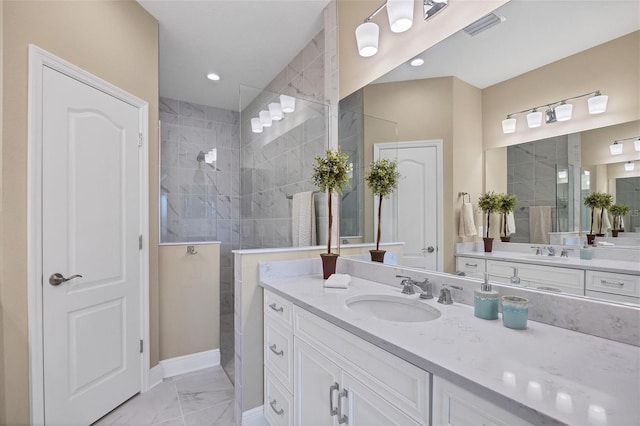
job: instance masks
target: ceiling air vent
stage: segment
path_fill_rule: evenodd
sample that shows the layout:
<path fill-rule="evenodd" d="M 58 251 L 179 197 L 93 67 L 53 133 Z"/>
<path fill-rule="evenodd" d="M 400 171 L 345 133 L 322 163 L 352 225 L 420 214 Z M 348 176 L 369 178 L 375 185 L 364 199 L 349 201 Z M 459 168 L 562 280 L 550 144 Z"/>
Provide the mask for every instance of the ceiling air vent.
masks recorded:
<path fill-rule="evenodd" d="M 501 16 L 494 13 L 489 13 L 466 27 L 462 30 L 469 36 L 474 36 L 504 21 L 505 21 L 506 17 Z"/>

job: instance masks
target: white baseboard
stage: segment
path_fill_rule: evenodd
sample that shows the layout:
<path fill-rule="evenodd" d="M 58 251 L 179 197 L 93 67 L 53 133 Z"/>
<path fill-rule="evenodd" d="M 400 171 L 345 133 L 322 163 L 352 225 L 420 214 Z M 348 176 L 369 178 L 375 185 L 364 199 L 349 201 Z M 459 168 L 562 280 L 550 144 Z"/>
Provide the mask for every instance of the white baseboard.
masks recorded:
<path fill-rule="evenodd" d="M 264 406 L 261 406 L 242 412 L 242 423 L 240 423 L 244 426 L 270 426 L 266 419 L 264 415 Z"/>
<path fill-rule="evenodd" d="M 164 371 L 163 366 L 159 364 L 149 369 L 148 382 L 148 390 L 154 387 L 162 382 L 164 378 Z"/>
<path fill-rule="evenodd" d="M 165 378 L 187 373 L 215 366 L 220 365 L 220 353 L 219 349 L 212 349 L 214 350 L 205 351 L 159 361 L 159 365 L 162 370 L 162 377 Z"/>

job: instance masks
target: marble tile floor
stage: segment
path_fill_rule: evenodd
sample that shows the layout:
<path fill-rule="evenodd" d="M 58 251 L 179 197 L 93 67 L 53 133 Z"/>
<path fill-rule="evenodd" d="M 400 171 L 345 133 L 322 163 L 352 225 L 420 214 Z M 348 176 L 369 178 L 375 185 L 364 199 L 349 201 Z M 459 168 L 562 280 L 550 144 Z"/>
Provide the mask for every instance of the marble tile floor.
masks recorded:
<path fill-rule="evenodd" d="M 174 426 L 234 426 L 234 390 L 233 386 L 220 366 L 214 367 L 166 379 L 146 393 L 136 395 L 97 421 L 94 426 L 118 425 L 135 426 L 151 425 Z"/>

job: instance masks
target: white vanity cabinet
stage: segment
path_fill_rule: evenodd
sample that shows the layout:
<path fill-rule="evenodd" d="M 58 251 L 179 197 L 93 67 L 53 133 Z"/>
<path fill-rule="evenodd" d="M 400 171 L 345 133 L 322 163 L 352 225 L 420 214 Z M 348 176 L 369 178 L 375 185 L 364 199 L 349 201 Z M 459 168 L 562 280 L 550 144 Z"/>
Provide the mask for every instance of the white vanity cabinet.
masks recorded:
<path fill-rule="evenodd" d="M 558 267 L 537 265 L 507 261 L 493 260 L 486 260 L 486 267 L 491 281 L 509 283 L 517 268 L 517 275 L 520 279 L 520 285 L 552 291 L 564 292 L 570 294 L 585 295 L 585 278 L 584 271 L 580 269 L 571 269 L 560 266 Z"/>
<path fill-rule="evenodd" d="M 502 425 L 506 426 L 527 425 L 531 424 L 499 407 L 452 383 L 434 375 L 433 382 L 433 426 L 453 425 Z"/>
<path fill-rule="evenodd" d="M 458 256 L 456 259 L 456 270 L 459 272 L 464 272 L 466 276 L 477 278 L 483 278 L 486 268 L 484 259 L 479 259 L 470 257 Z"/>
<path fill-rule="evenodd" d="M 594 297 L 616 301 L 636 304 L 640 303 L 640 276 L 634 275 L 606 272 L 592 271 L 586 271 L 586 295 Z"/>

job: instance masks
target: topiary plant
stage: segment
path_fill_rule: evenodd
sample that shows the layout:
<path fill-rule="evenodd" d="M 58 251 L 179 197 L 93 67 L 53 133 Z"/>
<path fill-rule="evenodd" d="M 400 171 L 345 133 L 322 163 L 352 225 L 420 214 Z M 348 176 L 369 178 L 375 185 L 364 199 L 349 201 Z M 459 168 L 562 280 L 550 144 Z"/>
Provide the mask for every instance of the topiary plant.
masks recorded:
<path fill-rule="evenodd" d="M 502 219 L 501 224 L 503 236 L 508 237 L 507 220 L 507 215 L 512 212 L 513 212 L 516 206 L 518 197 L 514 194 L 504 193 L 506 194 L 498 194 L 498 207 L 497 212 L 502 214 Z"/>
<path fill-rule="evenodd" d="M 383 198 L 389 196 L 398 185 L 398 181 L 401 176 L 397 169 L 397 162 L 386 159 L 379 159 L 370 163 L 369 168 L 364 178 L 374 195 L 379 196 L 378 209 L 378 220 L 376 244 L 376 251 L 379 251 L 379 245 L 381 237 L 381 210 Z"/>
<path fill-rule="evenodd" d="M 481 194 L 479 198 L 478 203 L 478 207 L 485 213 L 487 217 L 486 238 L 489 238 L 490 216 L 492 213 L 497 212 L 500 205 L 499 202 L 499 195 L 492 191 Z"/>
<path fill-rule="evenodd" d="M 613 215 L 613 229 L 616 230 L 621 229 L 622 217 L 629 213 L 630 207 L 626 205 L 622 204 L 614 204 L 609 208 L 609 212 Z"/>
<path fill-rule="evenodd" d="M 584 198 L 583 203 L 585 206 L 591 209 L 591 213 L 590 234 L 593 234 L 594 214 L 596 208 L 598 208 L 599 202 L 599 194 L 601 193 L 596 192 L 592 192 Z"/>
<path fill-rule="evenodd" d="M 603 222 L 605 210 L 609 209 L 613 203 L 613 196 L 608 193 L 599 193 L 598 201 L 598 205 L 597 207 L 601 209 L 600 215 L 599 232 L 597 233 L 602 234 L 603 232 Z"/>

